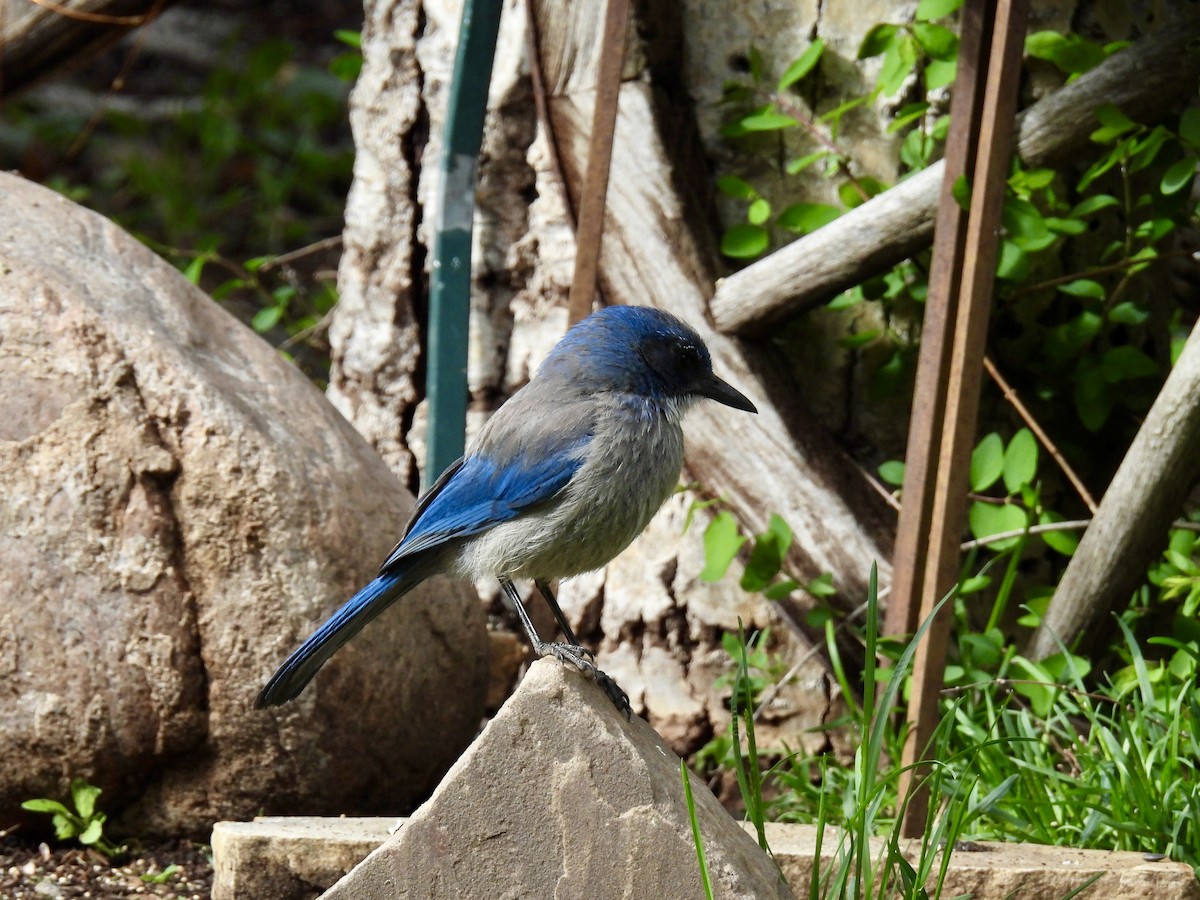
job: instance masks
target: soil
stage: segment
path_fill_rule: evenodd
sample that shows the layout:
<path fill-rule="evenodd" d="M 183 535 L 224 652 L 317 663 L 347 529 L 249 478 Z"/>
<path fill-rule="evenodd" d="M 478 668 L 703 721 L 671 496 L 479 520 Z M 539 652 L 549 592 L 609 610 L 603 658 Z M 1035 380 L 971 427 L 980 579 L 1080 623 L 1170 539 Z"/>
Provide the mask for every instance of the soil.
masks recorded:
<path fill-rule="evenodd" d="M 138 846 L 111 861 L 94 850 L 66 846 L 52 847 L 44 843 L 33 843 L 10 836 L 0 839 L 0 896 L 6 900 L 53 900 L 59 898 L 169 898 L 173 900 L 207 900 L 211 893 L 213 871 L 208 847 L 188 841 L 172 841 L 156 845 Z M 172 865 L 178 867 L 165 876 L 164 872 Z"/>

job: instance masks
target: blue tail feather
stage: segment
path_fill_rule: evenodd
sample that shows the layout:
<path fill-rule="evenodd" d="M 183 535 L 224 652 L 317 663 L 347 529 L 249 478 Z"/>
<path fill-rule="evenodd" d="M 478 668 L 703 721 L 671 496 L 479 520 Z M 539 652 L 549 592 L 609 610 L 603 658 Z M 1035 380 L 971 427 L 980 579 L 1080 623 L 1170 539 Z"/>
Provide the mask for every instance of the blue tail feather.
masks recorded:
<path fill-rule="evenodd" d="M 423 575 L 415 577 L 411 567 L 404 571 L 382 573 L 359 591 L 339 609 L 283 663 L 257 697 L 254 707 L 263 708 L 282 705 L 298 696 L 324 663 L 340 648 L 388 606 L 423 580 Z"/>

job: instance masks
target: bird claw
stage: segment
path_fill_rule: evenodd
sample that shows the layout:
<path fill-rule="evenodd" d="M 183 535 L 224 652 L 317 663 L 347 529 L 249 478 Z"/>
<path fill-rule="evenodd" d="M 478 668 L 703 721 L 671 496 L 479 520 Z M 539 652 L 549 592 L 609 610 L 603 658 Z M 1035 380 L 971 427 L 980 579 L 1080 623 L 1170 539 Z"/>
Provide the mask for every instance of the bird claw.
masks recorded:
<path fill-rule="evenodd" d="M 601 670 L 591 661 L 595 658 L 592 652 L 578 645 L 559 643 L 543 643 L 536 648 L 540 656 L 552 656 L 561 662 L 572 664 L 597 683 L 617 709 L 625 714 L 628 720 L 632 718 L 632 711 L 628 696 L 612 677 Z"/>

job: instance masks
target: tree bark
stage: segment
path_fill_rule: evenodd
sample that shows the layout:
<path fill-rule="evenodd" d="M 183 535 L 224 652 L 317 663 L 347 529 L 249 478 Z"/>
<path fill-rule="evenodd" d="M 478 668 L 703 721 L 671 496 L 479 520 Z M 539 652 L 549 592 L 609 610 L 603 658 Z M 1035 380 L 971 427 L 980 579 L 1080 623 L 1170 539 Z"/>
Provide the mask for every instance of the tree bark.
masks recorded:
<path fill-rule="evenodd" d="M 804 311 L 927 247 L 932 239 L 935 213 L 944 167 L 941 160 L 806 237 L 801 238 L 719 282 L 711 303 L 712 318 L 720 331 L 739 334 L 761 333 L 771 324 Z M 1200 73 L 1200 54 L 1190 48 L 1200 24 L 1200 5 L 1190 4 L 1171 22 L 1029 108 L 1019 116 L 1017 153 L 1029 167 L 1058 162 L 1085 144 L 1097 125 L 1093 112 L 1101 104 L 1112 103 L 1141 121 L 1151 121 L 1184 103 L 1194 93 Z"/>
<path fill-rule="evenodd" d="M 880 564 L 882 584 L 888 582 L 892 522 L 890 512 L 846 456 L 804 408 L 769 346 L 744 344 L 711 328 L 706 313 L 716 268 L 703 227 L 692 227 L 697 218 L 682 200 L 686 178 L 668 149 L 677 137 L 666 133 L 652 88 L 627 61 L 620 97 L 601 255 L 601 282 L 608 302 L 659 306 L 681 316 L 697 329 L 711 351 L 717 372 L 747 392 L 759 408 L 759 416 L 740 415 L 715 404 L 699 404 L 691 414 L 688 468 L 710 491 L 726 499 L 739 519 L 753 530 L 765 529 L 770 513 L 779 513 L 796 532 L 788 563 L 791 572 L 804 580 L 831 571 L 847 605 L 862 601 L 872 561 Z M 568 30 L 554 3 L 534 2 L 551 122 L 571 194 L 577 196 L 586 164 L 598 43 L 588 36 L 599 31 L 574 17 Z M 603 6 L 589 6 L 598 15 Z"/>

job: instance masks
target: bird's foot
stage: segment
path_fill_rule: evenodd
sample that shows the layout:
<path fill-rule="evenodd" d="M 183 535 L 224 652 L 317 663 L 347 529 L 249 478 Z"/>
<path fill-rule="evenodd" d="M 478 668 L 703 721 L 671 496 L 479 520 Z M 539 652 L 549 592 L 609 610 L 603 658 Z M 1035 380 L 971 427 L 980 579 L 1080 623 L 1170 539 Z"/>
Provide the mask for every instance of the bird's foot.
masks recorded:
<path fill-rule="evenodd" d="M 535 649 L 539 656 L 552 656 L 562 662 L 571 663 L 596 682 L 617 709 L 625 714 L 628 719 L 633 716 L 627 693 L 613 679 L 594 664 L 594 654 L 585 648 L 572 644 L 542 642 Z"/>

